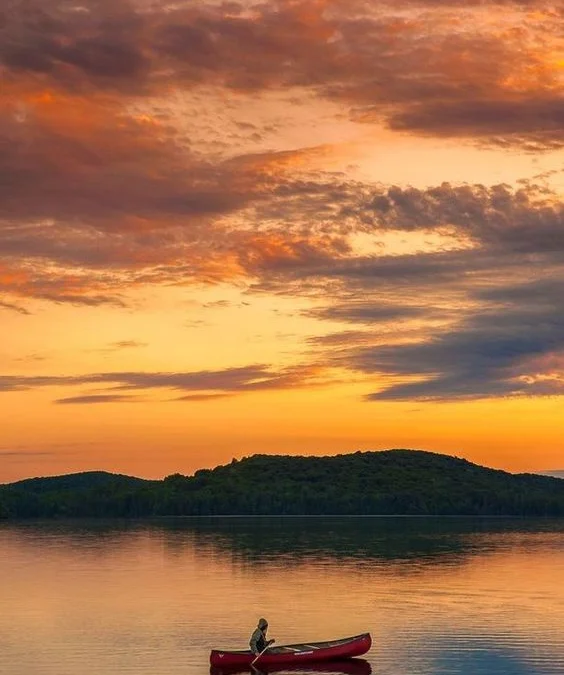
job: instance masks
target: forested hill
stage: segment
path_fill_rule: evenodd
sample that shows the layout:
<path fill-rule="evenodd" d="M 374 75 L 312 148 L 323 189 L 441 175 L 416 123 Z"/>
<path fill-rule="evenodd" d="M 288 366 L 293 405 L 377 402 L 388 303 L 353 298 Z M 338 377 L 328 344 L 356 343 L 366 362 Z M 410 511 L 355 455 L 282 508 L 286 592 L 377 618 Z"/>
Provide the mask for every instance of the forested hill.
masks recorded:
<path fill-rule="evenodd" d="M 203 469 L 188 477 L 176 474 L 157 482 L 102 472 L 91 472 L 44 478 L 36 478 L 0 486 L 0 518 L 49 517 L 129 517 L 174 515 L 269 514 L 393 514 L 436 515 L 511 515 L 564 516 L 564 480 L 531 474 L 514 474 L 482 467 L 461 459 L 428 452 L 408 450 L 391 450 L 322 457 L 306 457 L 255 455 L 211 470 Z"/>

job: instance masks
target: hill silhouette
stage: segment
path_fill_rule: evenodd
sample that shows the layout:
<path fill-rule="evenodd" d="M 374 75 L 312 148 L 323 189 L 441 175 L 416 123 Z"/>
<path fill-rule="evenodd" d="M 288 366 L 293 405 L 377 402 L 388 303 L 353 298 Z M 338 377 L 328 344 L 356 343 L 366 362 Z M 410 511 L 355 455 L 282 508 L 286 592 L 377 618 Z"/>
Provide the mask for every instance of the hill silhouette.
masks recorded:
<path fill-rule="evenodd" d="M 99 487 L 131 485 L 135 484 L 139 485 L 149 482 L 143 479 L 129 476 L 102 471 L 91 471 L 78 473 L 47 477 L 39 477 L 26 479 L 10 484 L 10 487 L 36 493 L 40 493 L 63 490 L 88 489 Z"/>
<path fill-rule="evenodd" d="M 466 460 L 436 453 L 410 450 L 390 450 L 321 457 L 256 455 L 211 469 L 201 469 L 192 476 L 172 475 L 161 481 L 149 480 L 103 472 L 89 472 L 52 477 L 28 479 L 0 487 L 0 518 L 44 517 L 124 517 L 202 515 L 331 515 L 469 515 L 564 516 L 564 480 L 532 474 L 513 474 L 476 465 Z"/>

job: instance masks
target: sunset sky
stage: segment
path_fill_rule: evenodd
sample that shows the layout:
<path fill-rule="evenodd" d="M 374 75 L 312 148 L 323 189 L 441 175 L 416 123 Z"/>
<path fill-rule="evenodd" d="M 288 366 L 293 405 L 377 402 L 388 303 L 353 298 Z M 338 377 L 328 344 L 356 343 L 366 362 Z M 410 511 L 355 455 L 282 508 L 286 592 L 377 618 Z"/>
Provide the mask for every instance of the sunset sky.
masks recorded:
<path fill-rule="evenodd" d="M 564 469 L 564 5 L 542 0 L 187 0 L 4 0 L 0 14 L 0 483 L 26 477 L 99 469 L 155 478 L 212 466 L 255 453 L 322 454 L 402 447 L 442 452 L 513 472 Z"/>

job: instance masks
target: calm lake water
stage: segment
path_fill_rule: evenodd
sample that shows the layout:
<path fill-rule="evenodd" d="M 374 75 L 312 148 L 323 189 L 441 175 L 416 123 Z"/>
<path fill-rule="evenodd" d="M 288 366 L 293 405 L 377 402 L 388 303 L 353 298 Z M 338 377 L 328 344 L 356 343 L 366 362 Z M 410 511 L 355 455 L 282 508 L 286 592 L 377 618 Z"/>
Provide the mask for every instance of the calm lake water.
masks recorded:
<path fill-rule="evenodd" d="M 268 617 L 271 636 L 279 644 L 330 639 L 371 631 L 374 645 L 357 672 L 392 675 L 469 674 L 531 675 L 564 673 L 564 521 L 400 518 L 221 518 L 122 522 L 118 521 L 5 524 L 0 526 L 0 673 L 8 675 L 209 675 L 209 648 L 244 648 L 259 616 Z"/>

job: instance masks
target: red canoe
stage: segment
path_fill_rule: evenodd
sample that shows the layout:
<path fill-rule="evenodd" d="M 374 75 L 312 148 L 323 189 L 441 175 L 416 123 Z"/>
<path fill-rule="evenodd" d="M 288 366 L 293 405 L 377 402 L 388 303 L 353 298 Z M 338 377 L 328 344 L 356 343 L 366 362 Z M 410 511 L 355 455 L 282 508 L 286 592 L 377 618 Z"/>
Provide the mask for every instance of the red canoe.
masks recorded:
<path fill-rule="evenodd" d="M 366 653 L 370 649 L 372 641 L 369 632 L 356 636 L 325 642 L 314 642 L 281 646 L 273 646 L 263 653 L 256 662 L 256 667 L 272 665 L 295 665 L 307 663 L 356 657 Z M 221 650 L 212 650 L 210 656 L 210 665 L 223 668 L 242 667 L 249 667 L 256 657 L 250 650 L 231 651 Z"/>

